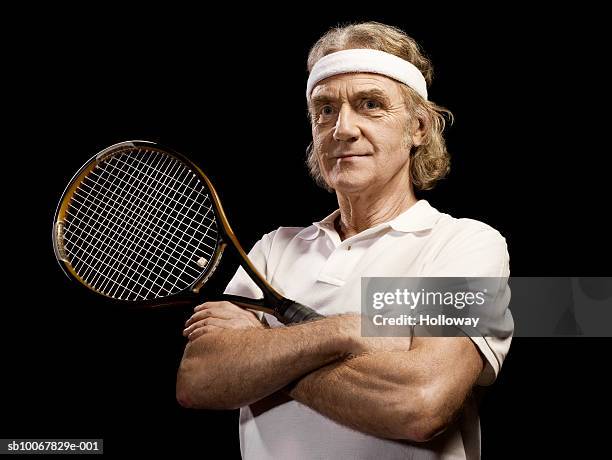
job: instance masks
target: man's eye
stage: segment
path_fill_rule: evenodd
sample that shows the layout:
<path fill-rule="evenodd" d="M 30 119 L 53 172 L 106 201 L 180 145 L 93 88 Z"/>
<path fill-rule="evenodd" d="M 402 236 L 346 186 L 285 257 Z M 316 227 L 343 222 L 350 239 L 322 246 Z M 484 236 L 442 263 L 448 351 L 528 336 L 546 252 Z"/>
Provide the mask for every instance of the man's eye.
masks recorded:
<path fill-rule="evenodd" d="M 363 105 L 365 109 L 370 110 L 380 109 L 381 105 L 378 101 L 374 100 L 366 100 Z"/>
<path fill-rule="evenodd" d="M 321 114 L 327 116 L 331 115 L 333 112 L 333 108 L 329 105 L 325 105 L 327 106 L 323 106 L 321 110 Z"/>

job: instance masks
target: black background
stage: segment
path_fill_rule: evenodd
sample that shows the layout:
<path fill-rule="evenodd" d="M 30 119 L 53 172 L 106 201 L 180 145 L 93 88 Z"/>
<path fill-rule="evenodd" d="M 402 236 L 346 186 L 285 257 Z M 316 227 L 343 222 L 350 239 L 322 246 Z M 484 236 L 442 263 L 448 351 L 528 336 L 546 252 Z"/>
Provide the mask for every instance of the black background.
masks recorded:
<path fill-rule="evenodd" d="M 108 306 L 104 301 L 81 291 L 63 276 L 53 257 L 50 235 L 53 211 L 67 181 L 86 159 L 107 145 L 130 138 L 159 141 L 189 156 L 205 170 L 216 185 L 235 232 L 246 248 L 277 226 L 305 226 L 335 210 L 335 197 L 313 186 L 302 163 L 310 134 L 305 105 L 306 58 L 309 47 L 329 27 L 343 21 L 376 19 L 403 28 L 421 44 L 437 70 L 429 98 L 453 110 L 457 121 L 448 131 L 448 143 L 453 159 L 452 174 L 436 190 L 422 195 L 443 212 L 484 221 L 501 231 L 509 245 L 513 276 L 610 276 L 607 218 L 609 214 L 609 158 L 605 76 L 605 36 L 596 11 L 545 12 L 536 17 L 531 10 L 417 12 L 389 7 L 384 14 L 310 16 L 298 11 L 234 11 L 232 16 L 183 10 L 147 12 L 103 11 L 38 11 L 36 17 L 21 16 L 10 46 L 5 99 L 10 101 L 5 172 L 5 293 L 2 324 L 2 378 L 0 438 L 104 438 L 106 454 L 146 452 L 210 457 L 221 452 L 232 458 L 239 458 L 237 412 L 185 411 L 174 400 L 174 380 L 184 343 L 180 333 L 189 309 L 134 311 Z M 595 417 L 610 410 L 609 385 L 605 372 L 610 342 L 604 339 L 569 338 L 561 339 L 516 339 L 496 384 L 488 390 L 482 408 L 483 458 L 581 453 L 603 446 L 604 427 Z M 230 278 L 236 265 L 228 257 L 204 293 L 212 298 Z"/>

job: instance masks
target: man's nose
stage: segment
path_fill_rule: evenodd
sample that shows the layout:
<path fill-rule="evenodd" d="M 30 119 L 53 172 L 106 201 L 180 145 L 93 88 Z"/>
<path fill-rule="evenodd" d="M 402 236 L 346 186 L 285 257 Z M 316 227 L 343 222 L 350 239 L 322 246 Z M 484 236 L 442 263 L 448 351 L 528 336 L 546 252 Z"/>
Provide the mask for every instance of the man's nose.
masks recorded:
<path fill-rule="evenodd" d="M 339 112 L 333 136 L 336 141 L 353 142 L 357 140 L 361 133 L 357 123 L 357 115 L 348 104 L 344 104 L 341 108 Z"/>

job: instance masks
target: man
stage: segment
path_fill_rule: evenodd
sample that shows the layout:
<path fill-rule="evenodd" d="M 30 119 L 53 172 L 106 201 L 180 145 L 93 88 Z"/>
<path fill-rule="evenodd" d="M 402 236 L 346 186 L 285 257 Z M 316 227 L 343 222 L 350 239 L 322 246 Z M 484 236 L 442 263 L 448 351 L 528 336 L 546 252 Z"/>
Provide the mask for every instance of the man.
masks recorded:
<path fill-rule="evenodd" d="M 264 326 L 257 315 L 226 302 L 208 302 L 197 307 L 184 332 L 189 339 L 177 378 L 177 399 L 186 407 L 222 409 L 241 408 L 240 435 L 242 456 L 247 459 L 325 458 L 342 459 L 403 458 L 478 458 L 480 453 L 479 422 L 471 394 L 474 386 L 492 384 L 510 345 L 511 330 L 503 337 L 362 337 L 360 333 L 360 279 L 366 276 L 424 277 L 435 276 L 509 277 L 508 256 L 505 241 L 498 232 L 483 223 L 442 214 L 414 194 L 429 188 L 448 171 L 448 156 L 442 134 L 445 110 L 426 99 L 433 69 L 414 41 L 399 30 L 379 23 L 362 23 L 328 31 L 310 51 L 307 97 L 314 138 L 308 161 L 314 179 L 337 195 L 339 209 L 323 220 L 306 228 L 281 228 L 264 236 L 250 252 L 251 259 L 268 280 L 288 297 L 317 310 L 327 318 L 285 328 L 267 313 Z M 226 289 L 229 293 L 258 297 L 261 293 L 241 270 Z"/>

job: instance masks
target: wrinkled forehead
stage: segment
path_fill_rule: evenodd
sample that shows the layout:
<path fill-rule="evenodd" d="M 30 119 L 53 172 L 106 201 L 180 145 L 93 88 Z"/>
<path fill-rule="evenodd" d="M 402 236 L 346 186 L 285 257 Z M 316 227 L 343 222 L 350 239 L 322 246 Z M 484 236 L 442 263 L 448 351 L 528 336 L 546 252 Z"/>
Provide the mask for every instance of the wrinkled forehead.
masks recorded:
<path fill-rule="evenodd" d="M 370 73 L 350 73 L 331 76 L 321 81 L 312 89 L 311 100 L 314 101 L 324 99 L 336 100 L 343 99 L 349 99 L 361 95 L 367 95 L 383 97 L 391 101 L 398 101 L 402 100 L 402 93 L 401 88 L 402 84 L 391 78 L 381 75 Z"/>

